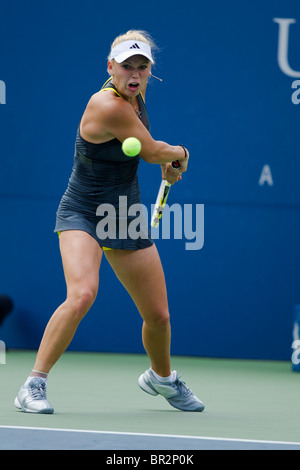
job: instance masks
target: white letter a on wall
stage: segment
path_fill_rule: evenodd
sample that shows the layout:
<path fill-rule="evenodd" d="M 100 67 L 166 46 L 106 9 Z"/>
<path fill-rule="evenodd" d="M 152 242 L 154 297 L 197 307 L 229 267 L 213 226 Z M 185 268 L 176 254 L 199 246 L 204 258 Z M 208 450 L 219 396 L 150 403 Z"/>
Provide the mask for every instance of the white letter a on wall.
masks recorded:
<path fill-rule="evenodd" d="M 273 186 L 273 180 L 270 167 L 268 164 L 264 165 L 261 173 L 259 181 L 259 185 L 262 186 L 266 183 L 270 186 Z"/>

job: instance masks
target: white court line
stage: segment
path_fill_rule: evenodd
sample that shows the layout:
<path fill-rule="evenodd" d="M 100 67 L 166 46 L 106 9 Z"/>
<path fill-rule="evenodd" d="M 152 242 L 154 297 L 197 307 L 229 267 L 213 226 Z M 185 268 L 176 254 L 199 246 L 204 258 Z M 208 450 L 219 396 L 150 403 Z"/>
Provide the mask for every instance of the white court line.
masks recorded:
<path fill-rule="evenodd" d="M 0 429 L 10 429 L 31 430 L 46 431 L 63 432 L 86 433 L 118 435 L 132 436 L 153 437 L 177 438 L 184 439 L 207 440 L 218 441 L 236 442 L 245 443 L 253 443 L 284 445 L 291 445 L 300 446 L 300 442 L 279 441 L 263 440 L 240 439 L 236 438 L 225 438 L 217 437 L 197 436 L 181 435 L 165 434 L 139 433 L 131 432 L 122 432 L 91 430 L 68 429 L 60 428 L 27 427 L 23 426 L 10 426 L 0 425 Z"/>

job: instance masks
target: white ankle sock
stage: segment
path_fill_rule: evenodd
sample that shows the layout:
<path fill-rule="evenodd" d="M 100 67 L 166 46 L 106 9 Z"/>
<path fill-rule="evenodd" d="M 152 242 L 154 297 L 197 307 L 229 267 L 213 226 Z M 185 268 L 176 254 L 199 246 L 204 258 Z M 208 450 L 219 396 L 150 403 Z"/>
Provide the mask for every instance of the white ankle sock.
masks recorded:
<path fill-rule="evenodd" d="M 47 379 L 48 375 L 48 373 L 47 373 L 33 369 L 31 374 L 30 374 L 33 378 L 34 376 Z"/>
<path fill-rule="evenodd" d="M 172 371 L 170 376 L 166 377 L 162 377 L 160 376 L 151 368 L 152 373 L 154 374 L 155 378 L 161 382 L 174 382 L 176 377 L 176 372 L 174 371 Z"/>
<path fill-rule="evenodd" d="M 33 370 L 31 374 L 27 379 L 25 383 L 26 386 L 32 379 L 33 379 L 38 377 L 46 382 L 47 382 L 48 374 L 46 373 L 35 370 Z M 33 376 L 32 374 L 33 372 Z"/>

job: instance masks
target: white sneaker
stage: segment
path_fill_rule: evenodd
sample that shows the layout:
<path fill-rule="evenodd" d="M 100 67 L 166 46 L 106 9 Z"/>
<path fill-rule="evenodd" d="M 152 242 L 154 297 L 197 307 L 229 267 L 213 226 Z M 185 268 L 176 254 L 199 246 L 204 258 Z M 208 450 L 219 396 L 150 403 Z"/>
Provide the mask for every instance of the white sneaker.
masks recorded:
<path fill-rule="evenodd" d="M 27 384 L 22 386 L 14 402 L 15 406 L 20 409 L 24 412 L 33 413 L 48 414 L 52 414 L 54 410 L 50 403 L 47 401 L 46 386 L 46 381 L 39 377 L 33 377 Z"/>
<path fill-rule="evenodd" d="M 172 406 L 183 411 L 192 411 L 201 412 L 204 410 L 205 406 L 185 384 L 184 382 L 179 379 L 176 371 L 175 370 L 176 378 L 174 382 L 164 383 L 156 379 L 151 369 L 149 369 L 139 377 L 138 382 L 141 389 L 152 395 L 162 395 L 170 404 Z"/>

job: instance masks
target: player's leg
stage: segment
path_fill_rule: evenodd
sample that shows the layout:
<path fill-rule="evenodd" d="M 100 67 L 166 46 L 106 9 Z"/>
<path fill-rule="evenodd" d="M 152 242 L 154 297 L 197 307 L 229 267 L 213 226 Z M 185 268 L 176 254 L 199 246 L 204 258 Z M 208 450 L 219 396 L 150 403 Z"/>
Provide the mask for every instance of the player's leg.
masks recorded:
<path fill-rule="evenodd" d="M 46 398 L 46 381 L 48 373 L 70 343 L 80 322 L 91 306 L 97 294 L 100 264 L 102 255 L 102 250 L 95 239 L 83 231 L 66 231 L 61 233 L 60 240 L 60 247 L 67 288 L 67 298 L 54 313 L 49 321 L 44 333 L 37 356 L 33 371 L 19 392 L 14 404 L 25 412 L 38 413 L 53 413 L 53 408 Z"/>
<path fill-rule="evenodd" d="M 67 295 L 66 299 L 53 314 L 45 330 L 37 356 L 34 369 L 48 373 L 52 367 L 70 343 L 80 322 L 92 305 L 97 295 L 99 279 L 99 272 L 102 254 L 102 250 L 96 240 L 84 231 L 71 230 L 62 232 L 60 236 L 60 248 L 63 266 L 67 289 Z"/>
<path fill-rule="evenodd" d="M 170 369 L 170 342 L 171 334 L 167 296 L 164 274 L 158 253 L 155 245 L 145 249 L 135 251 L 127 250 L 118 250 L 104 251 L 109 262 L 118 278 L 130 294 L 134 302 L 144 321 L 142 335 L 144 346 L 150 360 L 152 369 L 161 376 L 169 376 L 171 372 Z"/>
<path fill-rule="evenodd" d="M 204 411 L 204 405 L 185 384 L 179 379 L 176 371 L 170 372 L 170 341 L 171 335 L 165 279 L 158 252 L 153 244 L 150 248 L 134 251 L 118 250 L 106 251 L 105 254 L 119 279 L 132 297 L 144 321 L 143 326 L 143 343 L 151 363 L 151 368 L 140 376 L 138 383 L 143 390 L 152 395 L 161 394 L 175 408 L 186 411 Z"/>

